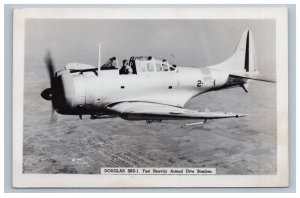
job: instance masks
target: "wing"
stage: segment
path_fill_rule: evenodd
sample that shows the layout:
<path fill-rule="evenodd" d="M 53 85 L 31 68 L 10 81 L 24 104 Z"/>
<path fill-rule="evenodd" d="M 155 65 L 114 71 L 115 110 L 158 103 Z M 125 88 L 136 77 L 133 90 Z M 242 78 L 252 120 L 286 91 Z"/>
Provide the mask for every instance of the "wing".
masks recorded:
<path fill-rule="evenodd" d="M 106 113 L 112 115 L 116 115 L 124 119 L 129 120 L 167 120 L 190 119 L 218 119 L 225 118 L 242 117 L 246 115 L 240 115 L 240 114 L 221 112 L 203 112 L 192 110 L 171 106 L 162 104 L 143 102 L 121 102 L 110 105 L 105 108 Z"/>

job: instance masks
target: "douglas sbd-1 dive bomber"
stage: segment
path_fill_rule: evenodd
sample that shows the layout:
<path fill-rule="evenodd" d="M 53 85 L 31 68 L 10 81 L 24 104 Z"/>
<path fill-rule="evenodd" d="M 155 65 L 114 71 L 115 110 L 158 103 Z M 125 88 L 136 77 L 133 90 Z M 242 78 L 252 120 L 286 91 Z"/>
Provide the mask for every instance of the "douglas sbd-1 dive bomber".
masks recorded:
<path fill-rule="evenodd" d="M 44 99 L 52 101 L 53 114 L 54 110 L 60 114 L 67 115 L 78 115 L 82 120 L 82 115 L 90 115 L 92 119 L 107 117 L 120 117 L 127 120 L 145 120 L 149 122 L 153 121 L 187 119 L 199 119 L 205 121 L 209 119 L 234 118 L 245 116 L 246 115 L 226 112 L 215 112 L 192 110 L 182 108 L 191 98 L 207 92 L 237 87 L 242 87 L 247 93 L 246 86 L 250 79 L 268 82 L 276 82 L 265 77 L 261 76 L 256 68 L 256 58 L 252 32 L 247 29 L 243 34 L 234 54 L 227 60 L 219 64 L 211 66 L 198 68 L 192 67 L 179 67 L 170 63 L 166 60 L 162 60 L 152 57 L 131 57 L 127 66 L 131 68 L 128 74 L 122 72 L 122 68 L 118 68 L 118 60 L 114 57 L 108 60 L 104 65 L 100 65 L 100 43 L 99 46 L 99 52 L 98 67 L 79 63 L 70 63 L 65 65 L 65 69 L 54 73 L 54 67 L 52 59 L 49 53 L 46 59 L 47 68 L 50 79 L 51 87 L 44 90 L 41 95 Z"/>

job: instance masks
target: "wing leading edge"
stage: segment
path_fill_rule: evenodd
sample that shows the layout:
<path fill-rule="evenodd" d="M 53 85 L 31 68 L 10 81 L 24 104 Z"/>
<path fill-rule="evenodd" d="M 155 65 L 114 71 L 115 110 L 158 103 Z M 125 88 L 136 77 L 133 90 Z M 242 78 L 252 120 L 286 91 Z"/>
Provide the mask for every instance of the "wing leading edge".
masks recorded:
<path fill-rule="evenodd" d="M 145 102 L 120 102 L 122 103 L 117 103 L 113 105 L 110 105 L 104 109 L 109 114 L 116 115 L 124 119 L 129 120 L 168 120 L 191 119 L 205 119 L 205 120 L 209 119 L 236 118 L 246 116 L 240 114 L 224 112 L 203 112 L 192 110 L 177 107 L 161 104 Z"/>

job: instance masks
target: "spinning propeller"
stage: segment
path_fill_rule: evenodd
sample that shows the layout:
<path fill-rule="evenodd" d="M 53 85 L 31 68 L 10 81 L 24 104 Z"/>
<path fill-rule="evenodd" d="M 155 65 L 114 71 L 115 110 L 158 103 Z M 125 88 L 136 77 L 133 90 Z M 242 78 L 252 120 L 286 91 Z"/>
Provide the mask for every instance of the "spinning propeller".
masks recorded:
<path fill-rule="evenodd" d="M 53 62 L 50 51 L 48 51 L 45 58 L 45 62 L 48 74 L 48 76 L 50 80 L 50 88 L 48 88 L 42 91 L 41 96 L 44 99 L 49 101 L 50 99 L 52 103 L 52 110 L 51 117 L 51 121 L 53 121 L 56 119 L 54 113 L 55 115 L 55 105 L 54 101 L 55 95 L 55 70 Z"/>

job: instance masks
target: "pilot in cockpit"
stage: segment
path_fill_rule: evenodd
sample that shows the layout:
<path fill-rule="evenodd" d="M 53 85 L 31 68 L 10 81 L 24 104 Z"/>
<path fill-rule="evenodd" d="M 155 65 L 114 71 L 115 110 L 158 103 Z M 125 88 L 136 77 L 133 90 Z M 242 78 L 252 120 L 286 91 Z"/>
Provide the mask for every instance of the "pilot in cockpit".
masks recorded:
<path fill-rule="evenodd" d="M 129 66 L 128 61 L 129 60 L 125 59 L 123 61 L 123 65 L 119 71 L 119 74 L 122 75 L 132 74 L 133 71 L 131 67 Z"/>
<path fill-rule="evenodd" d="M 162 70 L 164 71 L 168 71 L 168 63 L 165 58 L 164 60 L 163 58 L 162 65 Z"/>

